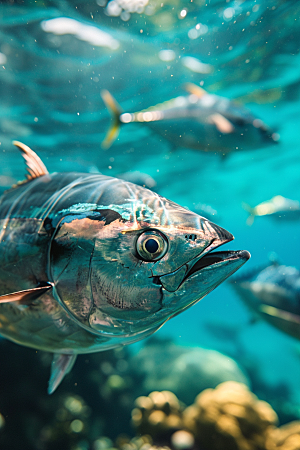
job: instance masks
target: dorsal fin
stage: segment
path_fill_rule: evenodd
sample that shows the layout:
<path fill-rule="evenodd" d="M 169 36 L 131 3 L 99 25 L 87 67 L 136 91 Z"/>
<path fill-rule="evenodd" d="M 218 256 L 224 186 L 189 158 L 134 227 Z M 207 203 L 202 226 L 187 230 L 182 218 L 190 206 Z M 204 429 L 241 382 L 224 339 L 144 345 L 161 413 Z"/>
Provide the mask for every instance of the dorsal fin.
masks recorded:
<path fill-rule="evenodd" d="M 27 179 L 28 181 L 41 176 L 45 175 L 49 173 L 46 167 L 36 153 L 32 150 L 26 145 L 18 141 L 13 141 L 13 144 L 20 149 L 25 160 L 29 174 L 26 174 Z"/>
<path fill-rule="evenodd" d="M 193 83 L 188 83 L 185 83 L 184 87 L 189 93 L 194 95 L 198 97 L 199 98 L 203 97 L 204 95 L 208 95 L 207 91 L 201 87 Z"/>

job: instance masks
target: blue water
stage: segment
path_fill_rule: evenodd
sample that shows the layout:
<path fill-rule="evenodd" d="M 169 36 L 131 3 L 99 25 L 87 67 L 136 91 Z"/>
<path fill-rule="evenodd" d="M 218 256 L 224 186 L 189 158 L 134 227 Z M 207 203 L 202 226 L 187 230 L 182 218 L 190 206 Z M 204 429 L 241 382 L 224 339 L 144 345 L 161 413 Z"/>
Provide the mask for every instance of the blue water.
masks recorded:
<path fill-rule="evenodd" d="M 2 152 L 0 174 L 0 184 L 5 188 L 23 177 L 23 163 L 10 141 L 15 139 L 24 142 L 38 152 L 50 171 L 97 171 L 114 176 L 130 170 L 146 172 L 155 179 L 160 194 L 192 209 L 199 202 L 211 205 L 217 212 L 216 222 L 234 234 L 237 239 L 228 248 L 249 250 L 252 255 L 249 267 L 265 263 L 270 253 L 275 252 L 284 264 L 299 267 L 300 222 L 273 221 L 269 218 L 256 218 L 251 228 L 246 225 L 247 214 L 241 206 L 244 201 L 253 206 L 278 194 L 300 201 L 300 146 L 299 141 L 300 85 L 299 39 L 300 35 L 300 3 L 292 1 L 232 1 L 154 2 L 147 6 L 146 2 L 123 2 L 126 8 L 118 8 L 117 0 L 112 7 L 101 1 L 61 1 L 0 4 L 0 139 Z M 224 161 L 214 152 L 209 154 L 185 148 L 176 148 L 144 124 L 130 124 L 122 129 L 118 138 L 111 148 L 105 151 L 100 147 L 111 119 L 100 96 L 101 89 L 109 89 L 124 110 L 135 111 L 183 94 L 184 82 L 200 84 L 209 92 L 240 101 L 280 134 L 279 145 L 232 153 Z M 224 342 L 209 332 L 205 324 L 212 320 L 237 326 L 246 324 L 237 336 L 244 349 L 243 357 L 256 362 L 270 386 L 282 382 L 291 388 L 295 404 L 300 404 L 300 359 L 296 349 L 298 342 L 262 322 L 249 326 L 250 313 L 225 282 L 194 307 L 168 322 L 157 334 L 172 336 L 178 343 L 206 347 L 233 354 L 235 350 L 234 342 Z M 181 62 L 192 56 L 205 65 L 199 72 L 192 70 Z M 56 31 L 53 19 L 74 19 L 68 30 L 61 22 Z M 171 61 L 163 61 L 161 50 L 169 50 L 174 57 Z M 141 13 L 127 11 L 141 4 Z"/>

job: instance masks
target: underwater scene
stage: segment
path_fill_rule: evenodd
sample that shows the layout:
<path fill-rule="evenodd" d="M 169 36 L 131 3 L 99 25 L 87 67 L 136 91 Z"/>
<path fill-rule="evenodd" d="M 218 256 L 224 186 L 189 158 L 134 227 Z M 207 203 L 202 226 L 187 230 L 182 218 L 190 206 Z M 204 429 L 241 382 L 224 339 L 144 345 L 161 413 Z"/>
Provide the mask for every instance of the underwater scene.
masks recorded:
<path fill-rule="evenodd" d="M 300 2 L 287 0 L 8 0 L 0 2 L 0 206 L 0 450 L 300 450 Z"/>

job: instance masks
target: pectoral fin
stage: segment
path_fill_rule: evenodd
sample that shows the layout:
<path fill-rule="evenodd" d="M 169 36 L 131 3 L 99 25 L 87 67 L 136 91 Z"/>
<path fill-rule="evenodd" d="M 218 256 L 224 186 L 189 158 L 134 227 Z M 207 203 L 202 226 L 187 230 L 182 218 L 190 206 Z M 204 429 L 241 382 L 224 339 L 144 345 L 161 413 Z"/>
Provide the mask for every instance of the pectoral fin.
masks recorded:
<path fill-rule="evenodd" d="M 185 88 L 189 93 L 194 95 L 198 97 L 199 98 L 203 97 L 204 95 L 208 95 L 208 93 L 201 87 L 193 83 L 186 83 L 184 86 Z"/>
<path fill-rule="evenodd" d="M 29 304 L 34 300 L 46 292 L 54 286 L 54 284 L 50 282 L 48 282 L 44 285 L 34 288 L 20 291 L 0 296 L 0 304 L 3 303 L 13 302 L 17 301 L 21 303 L 22 304 Z"/>
<path fill-rule="evenodd" d="M 234 130 L 234 128 L 231 122 L 226 118 L 222 115 L 218 113 L 214 113 L 216 114 L 213 114 L 208 117 L 208 121 L 209 123 L 213 123 L 221 133 L 226 134 L 232 133 Z"/>
<path fill-rule="evenodd" d="M 52 363 L 51 368 L 51 373 L 48 386 L 48 393 L 49 395 L 53 393 L 59 385 L 63 379 L 65 375 L 70 372 L 75 362 L 77 355 L 75 354 L 54 354 Z"/>

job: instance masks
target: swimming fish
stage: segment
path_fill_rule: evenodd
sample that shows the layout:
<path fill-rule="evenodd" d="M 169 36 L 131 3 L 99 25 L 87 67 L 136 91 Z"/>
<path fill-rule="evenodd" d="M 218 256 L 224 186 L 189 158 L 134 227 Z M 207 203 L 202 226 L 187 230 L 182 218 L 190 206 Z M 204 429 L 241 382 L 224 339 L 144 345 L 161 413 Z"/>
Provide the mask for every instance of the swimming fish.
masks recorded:
<path fill-rule="evenodd" d="M 28 168 L 27 180 L 5 192 L 0 199 L 0 334 L 16 343 L 54 353 L 48 392 L 52 393 L 70 370 L 78 354 L 106 350 L 135 342 L 154 333 L 169 319 L 193 305 L 216 287 L 250 258 L 248 251 L 211 251 L 234 238 L 228 231 L 145 188 L 122 180 L 99 174 L 79 173 L 49 173 L 41 160 L 28 146 L 16 141 L 15 145 L 21 150 Z"/>
<path fill-rule="evenodd" d="M 241 299 L 251 310 L 256 318 L 261 318 L 282 331 L 300 340 L 300 271 L 294 267 L 280 264 L 275 261 L 263 267 L 256 268 L 248 273 L 242 274 L 231 279 L 230 283 Z"/>
<path fill-rule="evenodd" d="M 243 207 L 249 214 L 247 221 L 247 225 L 252 225 L 255 217 L 258 216 L 270 216 L 275 219 L 294 220 L 300 220 L 300 202 L 295 200 L 288 199 L 280 195 L 277 195 L 270 199 L 261 203 L 254 207 L 252 207 L 246 203 L 243 203 Z"/>
<path fill-rule="evenodd" d="M 109 148 L 118 135 L 121 125 L 135 122 L 144 123 L 151 126 L 153 130 L 171 142 L 176 147 L 180 146 L 200 150 L 218 152 L 225 156 L 229 152 L 255 148 L 276 143 L 280 137 L 265 124 L 247 109 L 228 99 L 217 95 L 210 94 L 201 87 L 188 82 L 185 86 L 190 95 L 180 96 L 137 112 L 124 112 L 110 93 L 106 89 L 101 92 L 102 98 L 112 115 L 112 124 L 102 144 L 102 148 Z"/>

